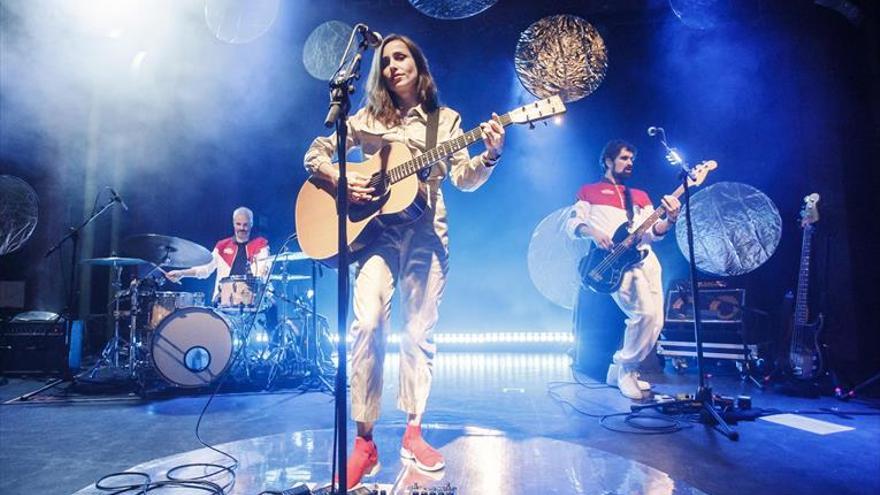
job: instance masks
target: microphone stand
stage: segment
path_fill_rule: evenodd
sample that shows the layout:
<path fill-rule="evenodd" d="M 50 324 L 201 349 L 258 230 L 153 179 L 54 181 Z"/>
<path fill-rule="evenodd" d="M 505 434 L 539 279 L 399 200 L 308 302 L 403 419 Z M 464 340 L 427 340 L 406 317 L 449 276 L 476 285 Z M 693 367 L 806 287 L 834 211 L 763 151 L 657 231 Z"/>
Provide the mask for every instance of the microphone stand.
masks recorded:
<path fill-rule="evenodd" d="M 364 53 L 369 46 L 365 38 L 358 44 L 354 54 L 350 55 L 356 33 L 364 34 L 366 26 L 358 23 L 352 31 L 347 48 L 340 61 L 339 68 L 330 81 L 330 107 L 324 122 L 325 127 L 335 126 L 337 138 L 337 153 L 339 172 L 336 193 L 338 232 L 338 339 L 337 346 L 338 360 L 335 384 L 335 421 L 338 477 L 331 471 L 331 494 L 341 495 L 346 493 L 347 481 L 346 467 L 347 463 L 347 377 L 346 373 L 347 359 L 347 318 L 349 294 L 349 253 L 347 231 L 347 222 L 349 206 L 346 158 L 347 126 L 347 117 L 350 110 L 350 96 L 354 91 L 354 81 L 360 78 L 360 64 Z"/>
<path fill-rule="evenodd" d="M 44 258 L 47 258 L 62 247 L 64 243 L 70 240 L 72 244 L 68 293 L 65 301 L 66 307 L 58 315 L 52 325 L 56 325 L 62 318 L 67 317 L 66 323 L 67 327 L 66 332 L 69 340 L 72 330 L 72 326 L 78 318 L 78 309 L 77 266 L 79 234 L 83 229 L 109 209 L 118 201 L 114 196 L 98 211 L 93 213 L 82 223 L 77 227 L 71 227 L 65 235 L 45 253 Z M 69 370 L 63 373 L 63 377 L 55 379 L 39 389 L 19 397 L 15 400 L 26 401 L 36 395 L 52 388 L 64 382 L 74 380 Z"/>
<path fill-rule="evenodd" d="M 646 409 L 666 408 L 675 406 L 692 407 L 701 411 L 700 421 L 705 424 L 717 426 L 721 433 L 734 442 L 739 439 L 739 433 L 730 427 L 715 408 L 714 397 L 711 386 L 706 383 L 704 371 L 701 318 L 699 308 L 699 286 L 697 280 L 697 270 L 694 253 L 694 243 L 690 202 L 690 192 L 688 180 L 693 178 L 691 168 L 679 153 L 667 144 L 665 132 L 662 128 L 656 128 L 654 133 L 660 135 L 660 141 L 666 151 L 666 158 L 674 165 L 681 169 L 680 177 L 683 187 L 690 276 L 694 321 L 694 330 L 698 372 L 699 376 L 698 387 L 693 399 L 666 401 L 643 405 L 631 405 L 631 411 L 636 412 Z"/>

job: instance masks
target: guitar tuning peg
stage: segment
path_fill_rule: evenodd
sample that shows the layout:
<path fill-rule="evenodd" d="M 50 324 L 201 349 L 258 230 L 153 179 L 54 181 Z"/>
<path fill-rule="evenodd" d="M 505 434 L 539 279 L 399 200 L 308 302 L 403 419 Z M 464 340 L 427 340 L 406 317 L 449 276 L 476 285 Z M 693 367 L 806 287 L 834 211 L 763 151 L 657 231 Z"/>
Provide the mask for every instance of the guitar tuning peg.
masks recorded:
<path fill-rule="evenodd" d="M 546 126 L 544 127 L 548 126 L 548 124 L 546 120 L 544 122 L 543 120 L 543 124 Z"/>
<path fill-rule="evenodd" d="M 535 127 L 534 122 L 529 122 L 529 128 L 530 130 L 535 129 Z"/>

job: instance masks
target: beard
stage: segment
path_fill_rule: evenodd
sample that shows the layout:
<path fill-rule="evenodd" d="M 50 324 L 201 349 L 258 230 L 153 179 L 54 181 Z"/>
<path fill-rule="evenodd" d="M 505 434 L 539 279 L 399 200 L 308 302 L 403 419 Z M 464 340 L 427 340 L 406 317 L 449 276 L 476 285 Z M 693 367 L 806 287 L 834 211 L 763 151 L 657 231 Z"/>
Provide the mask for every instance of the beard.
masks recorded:
<path fill-rule="evenodd" d="M 620 172 L 612 172 L 613 177 L 614 177 L 617 182 L 624 182 L 630 178 L 632 174 L 632 170 L 624 170 Z"/>

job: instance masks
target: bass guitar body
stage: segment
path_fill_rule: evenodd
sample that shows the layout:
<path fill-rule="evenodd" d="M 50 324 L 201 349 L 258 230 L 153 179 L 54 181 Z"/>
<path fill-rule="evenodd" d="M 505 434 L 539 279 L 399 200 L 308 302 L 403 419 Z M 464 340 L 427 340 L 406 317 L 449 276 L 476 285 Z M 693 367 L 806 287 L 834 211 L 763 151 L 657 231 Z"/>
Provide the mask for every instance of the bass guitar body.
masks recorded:
<path fill-rule="evenodd" d="M 616 255 L 611 251 L 602 249 L 596 246 L 579 262 L 579 270 L 583 283 L 595 292 L 604 293 L 610 293 L 615 291 L 620 287 L 624 272 L 643 260 L 647 256 L 647 251 L 639 250 L 633 245 Z M 630 234 L 625 223 L 619 226 L 612 239 L 615 245 L 625 242 Z"/>

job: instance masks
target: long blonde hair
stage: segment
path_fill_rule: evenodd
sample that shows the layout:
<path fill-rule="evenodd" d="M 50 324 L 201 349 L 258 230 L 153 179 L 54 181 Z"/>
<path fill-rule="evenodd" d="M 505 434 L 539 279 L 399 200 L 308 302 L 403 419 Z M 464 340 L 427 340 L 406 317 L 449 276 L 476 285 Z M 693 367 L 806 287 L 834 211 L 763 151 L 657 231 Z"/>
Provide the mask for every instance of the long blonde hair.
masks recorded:
<path fill-rule="evenodd" d="M 398 40 L 404 43 L 412 54 L 418 73 L 418 79 L 416 87 L 418 100 L 426 112 L 430 113 L 439 108 L 439 101 L 438 92 L 433 78 L 430 72 L 427 60 L 422 51 L 411 39 L 403 35 L 391 34 L 383 39 L 382 45 L 375 50 L 367 82 L 366 101 L 365 107 L 369 116 L 389 127 L 399 124 L 400 119 L 393 95 L 387 86 L 382 75 L 382 54 L 386 45 L 391 41 Z"/>

